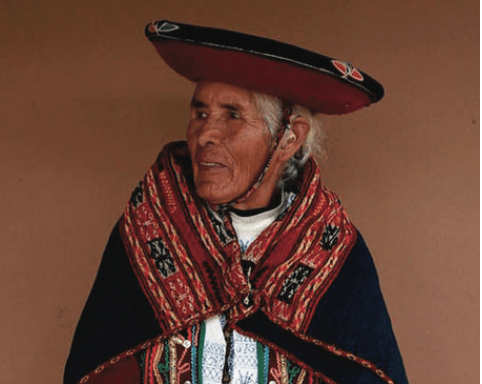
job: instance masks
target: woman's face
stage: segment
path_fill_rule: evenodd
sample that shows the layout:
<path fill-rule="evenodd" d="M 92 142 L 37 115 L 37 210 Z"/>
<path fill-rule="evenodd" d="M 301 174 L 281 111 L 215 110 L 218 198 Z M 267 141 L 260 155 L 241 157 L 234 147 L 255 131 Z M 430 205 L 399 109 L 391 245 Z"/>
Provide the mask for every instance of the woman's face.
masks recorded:
<path fill-rule="evenodd" d="M 223 83 L 202 82 L 197 85 L 191 104 L 191 116 L 187 130 L 187 140 L 194 173 L 194 181 L 198 195 L 209 202 L 215 204 L 227 203 L 235 200 L 245 194 L 257 179 L 269 159 L 271 138 L 266 124 L 264 120 L 253 101 L 251 91 Z M 251 203 L 256 204 L 256 194 L 253 194 Z"/>

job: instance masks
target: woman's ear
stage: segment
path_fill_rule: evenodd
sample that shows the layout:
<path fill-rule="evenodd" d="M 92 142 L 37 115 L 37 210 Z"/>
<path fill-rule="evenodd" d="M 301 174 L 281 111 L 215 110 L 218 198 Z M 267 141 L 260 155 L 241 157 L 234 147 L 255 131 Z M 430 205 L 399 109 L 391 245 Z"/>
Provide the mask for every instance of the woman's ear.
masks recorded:
<path fill-rule="evenodd" d="M 305 118 L 298 116 L 291 123 L 291 129 L 285 134 L 281 140 L 279 147 L 280 160 L 286 161 L 290 158 L 300 149 L 304 142 L 311 128 L 309 121 Z"/>

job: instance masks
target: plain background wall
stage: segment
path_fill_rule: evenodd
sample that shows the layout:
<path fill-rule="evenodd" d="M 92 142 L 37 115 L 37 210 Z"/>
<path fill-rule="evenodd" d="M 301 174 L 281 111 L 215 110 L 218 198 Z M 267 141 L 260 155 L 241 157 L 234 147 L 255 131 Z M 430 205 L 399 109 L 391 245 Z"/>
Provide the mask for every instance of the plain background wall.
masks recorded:
<path fill-rule="evenodd" d="M 130 194 L 165 142 L 183 137 L 192 85 L 172 72 L 163 64 L 142 32 L 148 21 L 164 18 L 182 22 L 227 28 L 290 42 L 353 63 L 382 82 L 386 89 L 386 98 L 374 106 L 349 116 L 326 118 L 329 156 L 324 175 L 326 184 L 338 193 L 372 250 L 411 383 L 474 383 L 479 381 L 479 231 L 479 3 L 474 0 L 319 0 L 315 1 L 257 0 L 167 0 L 163 1 L 91 0 L 1 0 L 0 5 L 0 376 L 1 384 L 59 383 L 74 328 L 94 278 L 107 237 Z"/>

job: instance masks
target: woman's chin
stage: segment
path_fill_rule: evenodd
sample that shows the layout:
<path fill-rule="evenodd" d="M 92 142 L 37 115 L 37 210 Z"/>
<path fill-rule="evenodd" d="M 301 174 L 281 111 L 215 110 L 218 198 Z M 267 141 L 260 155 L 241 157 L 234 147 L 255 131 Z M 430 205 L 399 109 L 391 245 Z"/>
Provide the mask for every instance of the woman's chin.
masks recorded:
<path fill-rule="evenodd" d="M 209 203 L 214 205 L 225 204 L 230 202 L 236 199 L 237 195 L 229 193 L 225 188 L 221 187 L 211 186 L 213 185 L 200 184 L 202 185 L 196 185 L 196 191 L 199 197 L 200 197 Z"/>

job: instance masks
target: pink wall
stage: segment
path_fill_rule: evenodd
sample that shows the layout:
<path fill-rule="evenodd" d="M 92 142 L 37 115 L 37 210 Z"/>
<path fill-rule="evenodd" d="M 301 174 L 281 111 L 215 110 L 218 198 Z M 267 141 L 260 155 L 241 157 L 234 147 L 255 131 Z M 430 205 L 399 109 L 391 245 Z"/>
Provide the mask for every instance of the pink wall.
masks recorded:
<path fill-rule="evenodd" d="M 95 275 L 105 242 L 131 191 L 166 141 L 183 138 L 191 86 L 163 65 L 143 35 L 143 27 L 149 21 L 161 18 L 234 29 L 283 40 L 342 59 L 350 60 L 385 84 L 387 95 L 381 103 L 353 115 L 326 119 L 329 155 L 325 173 L 326 183 L 340 195 L 373 252 L 411 383 L 473 383 L 478 381 L 479 341 L 479 231 L 479 102 L 478 1 L 361 1 L 335 0 L 290 2 L 282 0 L 246 1 L 207 0 L 123 1 L 3 0 L 0 4 L 0 241 L 2 252 L 0 275 L 0 383 L 59 383 L 73 330 Z"/>

